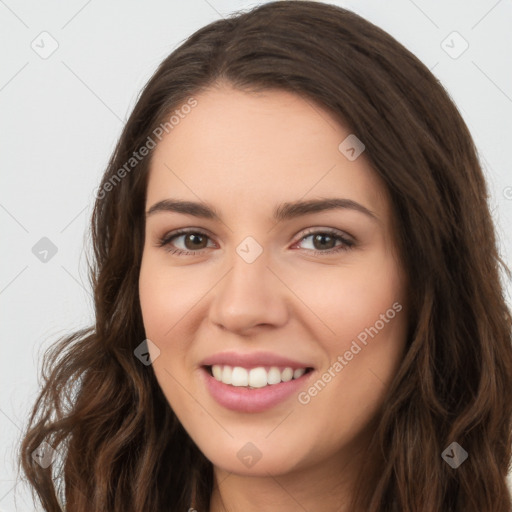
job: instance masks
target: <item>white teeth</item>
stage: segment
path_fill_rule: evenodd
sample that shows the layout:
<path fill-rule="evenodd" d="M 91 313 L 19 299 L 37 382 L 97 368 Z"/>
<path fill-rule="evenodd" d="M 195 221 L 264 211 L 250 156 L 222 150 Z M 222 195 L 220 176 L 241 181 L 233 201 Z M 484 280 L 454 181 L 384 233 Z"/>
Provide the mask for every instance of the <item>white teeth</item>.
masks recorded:
<path fill-rule="evenodd" d="M 286 367 L 281 370 L 277 367 L 270 367 L 268 371 L 263 367 L 258 367 L 248 370 L 242 367 L 233 367 L 226 365 L 212 365 L 212 374 L 216 380 L 225 384 L 230 384 L 237 387 L 244 387 L 259 388 L 284 382 L 299 378 L 306 372 L 306 368 L 302 368 L 294 370 L 290 367 Z"/>
<path fill-rule="evenodd" d="M 221 381 L 226 384 L 231 384 L 232 382 L 232 367 L 226 366 L 225 365 L 222 369 L 222 376 Z"/>
<path fill-rule="evenodd" d="M 302 369 L 296 369 L 293 373 L 293 378 L 296 379 L 303 375 L 305 373 L 305 369 L 301 368 Z"/>
<path fill-rule="evenodd" d="M 281 373 L 278 367 L 271 367 L 267 375 L 267 383 L 271 385 L 277 384 L 281 382 Z"/>
<path fill-rule="evenodd" d="M 281 379 L 283 382 L 287 382 L 293 379 L 293 369 L 288 367 L 284 369 L 281 374 Z"/>
<path fill-rule="evenodd" d="M 238 387 L 243 386 L 248 386 L 248 382 L 249 378 L 248 372 L 245 368 L 239 367 L 234 367 L 232 371 L 231 380 L 231 384 Z"/>
<path fill-rule="evenodd" d="M 222 377 L 223 371 L 221 366 L 217 365 L 213 365 L 212 368 L 212 373 L 216 380 L 221 381 L 222 381 Z"/>
<path fill-rule="evenodd" d="M 248 381 L 248 385 L 254 388 L 258 388 L 263 387 L 267 385 L 267 373 L 265 369 L 261 367 L 257 367 L 259 368 L 254 368 L 249 371 Z"/>

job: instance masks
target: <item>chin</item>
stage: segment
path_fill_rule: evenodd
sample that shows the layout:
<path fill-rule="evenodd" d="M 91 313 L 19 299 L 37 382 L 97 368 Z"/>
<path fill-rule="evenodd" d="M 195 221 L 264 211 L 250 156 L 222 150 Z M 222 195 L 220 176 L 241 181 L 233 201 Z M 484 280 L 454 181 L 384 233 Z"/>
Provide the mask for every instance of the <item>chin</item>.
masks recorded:
<path fill-rule="evenodd" d="M 291 448 L 279 450 L 277 447 L 269 446 L 269 443 L 256 443 L 235 441 L 232 447 L 218 446 L 212 450 L 202 450 L 205 455 L 212 463 L 215 467 L 227 472 L 245 476 L 260 477 L 265 477 L 288 473 L 298 469 L 300 458 L 296 449 Z M 231 452 L 234 456 L 227 456 Z"/>

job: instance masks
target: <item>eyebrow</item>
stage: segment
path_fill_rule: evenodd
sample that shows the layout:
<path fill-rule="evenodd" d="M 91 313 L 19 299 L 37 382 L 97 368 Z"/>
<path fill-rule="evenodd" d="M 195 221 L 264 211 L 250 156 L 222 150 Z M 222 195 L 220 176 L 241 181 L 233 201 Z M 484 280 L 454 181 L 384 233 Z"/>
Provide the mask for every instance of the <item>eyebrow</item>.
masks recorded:
<path fill-rule="evenodd" d="M 356 211 L 364 214 L 374 220 L 379 221 L 379 217 L 375 213 L 359 203 L 349 199 L 341 198 L 327 198 L 323 199 L 316 199 L 304 201 L 287 202 L 283 203 L 274 209 L 273 215 L 273 219 L 278 222 L 288 220 L 309 214 L 336 209 L 347 209 Z M 191 215 L 196 217 L 221 221 L 221 215 L 211 206 L 206 203 L 202 202 L 187 201 L 175 199 L 166 199 L 153 204 L 146 213 L 146 217 L 154 214 L 158 212 L 173 212 Z"/>

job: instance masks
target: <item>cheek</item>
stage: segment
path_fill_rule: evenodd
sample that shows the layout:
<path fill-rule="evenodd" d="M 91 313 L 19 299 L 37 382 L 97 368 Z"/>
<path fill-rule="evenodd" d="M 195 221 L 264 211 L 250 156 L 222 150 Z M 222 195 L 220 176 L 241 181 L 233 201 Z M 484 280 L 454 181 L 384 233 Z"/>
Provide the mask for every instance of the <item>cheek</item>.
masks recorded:
<path fill-rule="evenodd" d="M 146 335 L 150 340 L 152 336 L 161 342 L 171 338 L 173 330 L 180 320 L 189 313 L 205 293 L 208 287 L 195 285 L 198 276 L 194 277 L 192 281 L 186 276 L 187 272 L 171 272 L 156 261 L 149 258 L 142 262 L 139 280 L 139 294 L 141 308 Z"/>
<path fill-rule="evenodd" d="M 158 357 L 153 360 L 153 370 L 163 392 L 177 413 L 185 406 L 189 398 L 178 383 L 189 381 L 193 372 L 197 371 L 196 365 L 199 356 L 195 351 L 196 328 L 203 317 L 202 309 L 205 296 L 215 281 L 215 276 L 210 280 L 208 275 L 199 277 L 196 269 L 190 268 L 171 269 L 162 262 L 157 255 L 150 254 L 142 261 L 139 279 L 139 296 L 146 338 L 152 341 L 159 348 Z"/>
<path fill-rule="evenodd" d="M 370 418 L 377 408 L 401 361 L 406 340 L 407 324 L 404 300 L 404 282 L 398 265 L 392 256 L 380 255 L 368 260 L 365 265 L 341 268 L 335 273 L 331 267 L 329 274 L 315 276 L 315 282 L 303 283 L 301 293 L 310 298 L 312 308 L 325 325 L 317 330 L 317 339 L 322 345 L 327 357 L 316 384 L 306 392 L 301 403 L 308 403 L 320 418 L 326 403 L 337 403 L 341 407 L 331 414 L 335 424 L 346 422 L 346 411 L 353 411 L 352 421 L 360 426 Z M 354 419 L 360 414 L 359 422 Z"/>
<path fill-rule="evenodd" d="M 194 294 L 193 287 L 187 286 L 183 287 L 171 272 L 166 272 L 154 258 L 146 257 L 142 262 L 139 280 L 139 295 L 145 333 L 146 337 L 159 348 L 158 357 L 152 357 L 152 367 L 160 387 L 168 402 L 172 406 L 175 413 L 186 409 L 187 397 L 183 395 L 183 390 L 178 383 L 184 381 L 184 376 L 187 371 L 186 359 L 188 342 L 186 336 L 179 335 L 185 315 L 190 311 L 192 303 L 197 302 L 198 289 Z"/>
<path fill-rule="evenodd" d="M 324 341 L 324 347 L 327 353 L 329 362 L 321 369 L 317 378 L 298 398 L 303 412 L 310 420 L 312 433 L 321 428 L 323 436 L 335 440 L 339 447 L 352 441 L 367 428 L 375 417 L 394 378 L 402 360 L 406 339 L 406 326 L 405 313 L 401 303 L 389 301 L 384 293 L 369 309 L 367 302 L 360 303 L 361 310 L 358 315 L 346 316 L 341 312 L 335 328 L 340 335 L 334 340 Z"/>
<path fill-rule="evenodd" d="M 345 421 L 344 414 L 348 411 L 354 412 L 351 421 L 360 429 L 374 416 L 400 365 L 406 344 L 407 322 L 404 300 L 404 282 L 393 258 L 382 258 L 380 264 L 367 267 L 364 271 L 358 272 L 354 271 L 345 281 L 345 289 L 340 294 L 340 302 L 345 307 L 340 310 L 335 330 L 340 333 L 339 343 L 330 346 L 330 360 L 338 362 L 333 380 L 335 382 L 326 393 L 325 400 L 337 400 L 341 407 L 334 415 L 336 424 Z"/>
<path fill-rule="evenodd" d="M 370 328 L 377 322 L 379 331 L 389 331 L 387 319 L 393 324 L 397 312 L 392 306 L 397 302 L 403 308 L 404 288 L 398 265 L 392 256 L 380 253 L 366 259 L 363 263 L 334 267 L 319 268 L 315 273 L 314 278 L 310 275 L 306 278 L 295 278 L 294 291 L 303 301 L 307 309 L 303 308 L 305 317 L 315 317 L 319 320 L 317 333 L 331 351 L 340 351 L 361 333 L 363 338 L 365 329 Z M 382 321 L 386 321 L 386 330 L 383 326 Z M 307 275 L 305 271 L 298 275 Z M 380 319 L 384 314 L 384 320 Z"/>

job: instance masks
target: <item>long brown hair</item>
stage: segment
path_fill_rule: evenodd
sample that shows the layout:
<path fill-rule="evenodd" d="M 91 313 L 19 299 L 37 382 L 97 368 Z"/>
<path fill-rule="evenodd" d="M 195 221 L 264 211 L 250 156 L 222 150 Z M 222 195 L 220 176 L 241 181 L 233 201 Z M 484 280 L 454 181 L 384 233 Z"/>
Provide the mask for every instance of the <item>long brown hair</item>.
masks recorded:
<path fill-rule="evenodd" d="M 511 314 L 506 305 L 500 274 L 511 276 L 498 253 L 485 182 L 473 140 L 461 116 L 440 83 L 421 62 L 387 33 L 350 11 L 327 4 L 305 1 L 281 1 L 269 3 L 212 23 L 193 34 L 162 63 L 144 89 L 122 133 L 98 191 L 91 226 L 95 261 L 89 266 L 95 301 L 95 325 L 60 340 L 44 355 L 43 387 L 34 407 L 20 451 L 20 465 L 47 512 L 59 511 L 64 500 L 68 512 L 186 511 L 194 496 L 199 512 L 208 511 L 213 484 L 213 467 L 191 440 L 164 397 L 151 367 L 140 363 L 133 351 L 145 339 L 138 294 L 138 280 L 144 241 L 144 205 L 150 155 L 131 167 L 125 165 L 175 110 L 203 89 L 224 81 L 244 91 L 283 89 L 328 109 L 366 145 L 366 155 L 390 192 L 399 253 L 408 277 L 411 327 L 404 359 L 382 405 L 350 510 L 417 512 L 510 512 L 512 503 L 506 480 L 511 454 L 512 384 Z M 455 441 L 468 453 L 468 458 L 455 469 L 441 455 Z M 45 442 L 58 452 L 54 463 L 45 469 L 31 456 Z"/>

